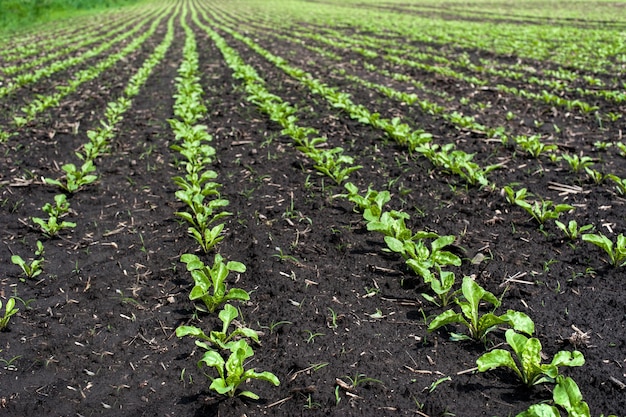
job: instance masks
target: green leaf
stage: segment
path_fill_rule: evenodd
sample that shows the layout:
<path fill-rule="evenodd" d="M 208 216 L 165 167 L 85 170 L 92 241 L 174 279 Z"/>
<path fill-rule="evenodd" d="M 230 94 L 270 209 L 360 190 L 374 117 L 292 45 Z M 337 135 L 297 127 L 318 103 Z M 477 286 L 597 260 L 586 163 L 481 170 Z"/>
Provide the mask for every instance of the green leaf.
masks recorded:
<path fill-rule="evenodd" d="M 541 376 L 544 374 L 550 378 L 555 378 L 558 373 L 558 369 L 549 365 L 541 365 L 541 353 L 542 347 L 540 341 L 536 338 L 528 338 L 520 355 L 518 354 L 521 362 L 521 366 L 523 371 L 522 375 L 522 379 L 525 384 L 530 385 L 538 384 L 549 380 Z M 514 332 L 511 328 L 506 332 Z"/>
<path fill-rule="evenodd" d="M 516 333 L 513 329 L 509 329 L 505 332 L 505 336 L 507 343 L 511 347 L 518 357 L 521 357 L 523 351 L 524 351 L 528 339 L 526 336 Z"/>
<path fill-rule="evenodd" d="M 241 273 L 243 273 L 246 271 L 246 267 L 243 263 L 234 261 L 229 261 L 226 266 L 226 267 L 229 271 L 233 271 Z"/>
<path fill-rule="evenodd" d="M 16 313 L 18 311 L 13 312 L 13 310 L 15 306 L 15 299 L 13 298 L 9 298 L 6 305 L 5 309 L 6 315 L 12 315 Z M 0 305 L 1 307 L 1 303 Z"/>
<path fill-rule="evenodd" d="M 507 320 L 503 318 L 492 313 L 487 313 L 479 317 L 478 322 L 476 328 L 476 334 L 472 335 L 476 340 L 482 340 L 485 336 L 488 333 L 494 328 L 499 325 L 507 322 Z"/>
<path fill-rule="evenodd" d="M 478 307 L 481 300 L 487 301 L 497 307 L 500 305 L 500 302 L 492 293 L 485 290 L 481 287 L 469 276 L 465 276 L 463 279 L 462 288 L 462 292 L 466 299 L 472 307 L 473 311 L 478 311 Z"/>
<path fill-rule="evenodd" d="M 462 315 L 453 311 L 455 310 L 450 309 L 445 311 L 441 314 L 434 318 L 429 324 L 428 331 L 433 331 L 448 324 L 459 323 L 467 325 L 466 321 Z"/>
<path fill-rule="evenodd" d="M 190 224 L 195 224 L 195 219 L 192 214 L 185 212 L 176 212 L 175 215 L 181 218 Z"/>
<path fill-rule="evenodd" d="M 528 410 L 516 415 L 516 417 L 561 417 L 561 416 L 557 408 L 546 404 L 536 404 L 531 406 Z"/>
<path fill-rule="evenodd" d="M 278 378 L 272 373 L 267 371 L 258 373 L 253 370 L 247 370 L 243 375 L 242 379 L 253 379 L 265 381 L 272 383 L 275 386 L 279 386 L 280 382 Z"/>
<path fill-rule="evenodd" d="M 530 317 L 524 313 L 518 311 L 512 310 L 508 310 L 507 313 L 501 316 L 511 327 L 517 331 L 525 333 L 529 335 L 533 335 L 535 327 L 534 323 Z"/>
<path fill-rule="evenodd" d="M 431 247 L 433 252 L 439 251 L 446 246 L 450 245 L 451 244 L 455 241 L 456 237 L 452 235 L 447 235 L 449 236 L 443 236 L 439 237 L 435 240 L 432 242 Z"/>
<path fill-rule="evenodd" d="M 222 395 L 227 394 L 230 396 L 234 396 L 234 391 L 236 388 L 234 384 L 227 384 L 225 379 L 221 378 L 214 379 L 209 387 L 210 389 L 215 391 Z"/>
<path fill-rule="evenodd" d="M 223 299 L 224 301 L 231 300 L 247 301 L 250 299 L 249 295 L 245 290 L 237 288 L 232 288 L 234 289 L 229 290 L 228 294 L 225 295 Z"/>
<path fill-rule="evenodd" d="M 244 336 L 248 338 L 253 340 L 258 343 L 259 341 L 258 337 L 258 333 L 254 330 L 249 328 L 239 328 L 233 332 Z"/>
<path fill-rule="evenodd" d="M 208 338 L 204 332 L 200 329 L 194 326 L 179 326 L 176 330 L 176 336 L 180 338 L 187 336 L 197 337 L 203 339 L 208 339 Z"/>
<path fill-rule="evenodd" d="M 260 397 L 256 394 L 250 391 L 241 391 L 238 395 L 246 397 L 254 400 L 258 400 Z"/>
<path fill-rule="evenodd" d="M 433 265 L 428 261 L 421 261 L 414 259 L 407 259 L 406 263 L 415 273 L 423 278 L 426 283 L 433 281 L 432 273 L 430 272 L 430 268 Z"/>
<path fill-rule="evenodd" d="M 368 231 L 378 231 L 382 233 L 384 233 L 389 229 L 388 225 L 380 221 L 369 221 L 366 226 Z"/>
<path fill-rule="evenodd" d="M 226 333 L 227 329 L 232 321 L 238 316 L 238 312 L 236 308 L 230 304 L 226 304 L 223 308 L 218 315 L 219 319 L 223 322 L 223 333 Z"/>
<path fill-rule="evenodd" d="M 394 237 L 390 236 L 386 236 L 385 235 L 384 240 L 390 250 L 397 253 L 404 253 L 404 243 Z"/>
<path fill-rule="evenodd" d="M 189 295 L 189 299 L 193 301 L 198 299 L 202 299 L 207 293 L 207 289 L 203 288 L 203 286 L 199 285 L 195 285 L 192 289 Z"/>
<path fill-rule="evenodd" d="M 446 251 L 436 252 L 436 260 L 437 264 L 442 265 L 449 265 L 460 266 L 462 262 L 460 258 L 456 255 L 450 252 Z"/>
<path fill-rule="evenodd" d="M 570 352 L 566 351 L 558 351 L 555 355 L 551 363 L 552 365 L 557 367 L 560 366 L 576 367 L 584 365 L 585 361 L 583 354 L 581 352 L 577 351 Z"/>
<path fill-rule="evenodd" d="M 553 396 L 554 402 L 564 408 L 567 412 L 569 417 L 590 417 L 590 412 L 587 403 L 583 401 L 583 398 L 578 386 L 572 378 L 566 377 L 568 378 L 559 377 L 556 385 L 553 391 Z"/>
<path fill-rule="evenodd" d="M 12 255 L 11 258 L 11 262 L 14 264 L 19 266 L 23 268 L 26 264 L 26 262 L 18 255 Z"/>
<path fill-rule="evenodd" d="M 223 374 L 223 370 L 225 362 L 221 355 L 217 351 L 211 350 L 205 352 L 202 358 L 199 363 L 204 363 L 206 366 L 216 368 L 220 372 L 220 376 L 224 375 Z"/>
<path fill-rule="evenodd" d="M 484 354 L 478 358 L 476 362 L 479 372 L 483 372 L 500 367 L 505 367 L 514 371 L 517 375 L 521 377 L 521 373 L 517 365 L 513 359 L 510 352 L 502 349 L 495 349 Z"/>
<path fill-rule="evenodd" d="M 180 261 L 187 264 L 188 271 L 190 271 L 196 269 L 200 269 L 204 266 L 203 264 L 197 256 L 193 254 L 186 253 L 182 255 L 181 254 Z M 191 263 L 191 268 L 190 266 Z"/>
<path fill-rule="evenodd" d="M 582 236 L 582 240 L 593 244 L 605 250 L 609 254 L 613 254 L 613 242 L 607 237 L 601 234 L 585 234 Z"/>

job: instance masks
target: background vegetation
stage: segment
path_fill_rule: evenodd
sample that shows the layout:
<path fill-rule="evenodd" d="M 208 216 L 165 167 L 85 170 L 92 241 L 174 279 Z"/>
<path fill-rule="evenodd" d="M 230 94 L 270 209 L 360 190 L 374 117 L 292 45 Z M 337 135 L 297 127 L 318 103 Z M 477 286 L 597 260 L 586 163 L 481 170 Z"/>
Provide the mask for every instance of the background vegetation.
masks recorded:
<path fill-rule="evenodd" d="M 139 0 L 0 0 L 0 31 L 12 31 L 26 27 L 36 23 L 40 24 L 44 22 L 63 18 L 81 11 L 90 11 L 99 10 L 131 4 L 137 3 Z"/>

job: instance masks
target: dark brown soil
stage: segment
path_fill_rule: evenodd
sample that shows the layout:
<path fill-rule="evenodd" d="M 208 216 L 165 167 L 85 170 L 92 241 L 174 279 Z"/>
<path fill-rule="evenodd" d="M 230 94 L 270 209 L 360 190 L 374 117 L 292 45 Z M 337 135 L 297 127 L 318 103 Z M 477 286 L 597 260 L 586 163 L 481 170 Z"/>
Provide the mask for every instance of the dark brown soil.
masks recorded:
<path fill-rule="evenodd" d="M 259 401 L 219 397 L 208 389 L 210 381 L 196 365 L 203 352 L 189 339 L 178 339 L 174 332 L 179 325 L 192 324 L 208 331 L 220 325 L 215 316 L 197 312 L 188 297 L 193 281 L 179 258 L 184 253 L 196 253 L 209 263 L 213 256 L 202 254 L 174 213 L 184 208 L 176 200 L 172 177 L 180 174 L 177 154 L 169 148 L 174 139 L 169 125 L 185 34 L 176 18 L 176 39 L 118 127 L 111 153 L 97 160 L 99 181 L 69 197 L 76 228 L 46 240 L 30 221 L 59 190 L 42 183 L 42 177 L 59 177 L 61 164 L 78 161 L 73 153 L 87 140 L 85 131 L 98 125 L 108 101 L 113 101 L 165 34 L 165 23 L 140 52 L 39 117 L 0 147 L 0 226 L 0 299 L 17 296 L 20 310 L 0 336 L 0 415 L 15 416 L 321 416 L 512 416 L 551 396 L 551 385 L 524 388 L 509 371 L 473 372 L 478 355 L 504 342 L 503 330 L 490 333 L 486 345 L 449 341 L 452 326 L 429 334 L 427 323 L 444 310 L 427 302 L 420 295 L 429 290 L 409 271 L 398 256 L 384 252 L 383 236 L 367 231 L 361 217 L 346 200 L 334 197 L 345 190 L 317 174 L 310 161 L 298 152 L 278 126 L 252 104 L 210 38 L 195 25 L 208 117 L 201 122 L 208 126 L 218 158 L 214 167 L 232 215 L 226 219 L 225 236 L 217 251 L 227 259 L 243 262 L 248 268 L 230 283 L 251 292 L 251 301 L 239 305 L 243 323 L 263 333 L 249 366 L 278 375 L 280 387 L 254 381 L 246 386 L 261 396 Z M 562 371 L 578 383 L 593 415 L 626 413 L 626 312 L 623 269 L 608 266 L 604 252 L 583 242 L 568 243 L 553 223 L 546 224 L 542 232 L 522 209 L 511 207 L 500 195 L 500 187 L 514 182 L 545 198 L 577 206 L 572 217 L 613 237 L 624 232 L 625 204 L 609 183 L 596 186 L 548 159 L 532 159 L 471 132 L 460 131 L 438 119 L 359 87 L 337 82 L 322 60 L 307 63 L 305 69 L 329 84 L 351 93 L 354 101 L 376 111 L 402 116 L 407 122 L 433 132 L 438 143 L 455 142 L 459 148 L 474 152 L 479 164 L 505 162 L 505 167 L 490 174 L 495 189 L 473 188 L 386 140 L 383 133 L 349 119 L 239 42 L 220 32 L 266 80 L 269 91 L 298 106 L 300 124 L 320 129 L 332 146 L 342 146 L 363 168 L 349 178 L 360 188 L 389 189 L 393 195 L 389 207 L 410 213 L 409 228 L 458 236 L 452 250 L 464 259 L 455 276 L 472 275 L 483 286 L 502 298 L 502 309 L 518 309 L 533 318 L 548 361 L 557 351 L 579 349 L 586 357 L 585 366 Z M 625 177 L 623 158 L 613 150 L 602 153 L 591 147 L 599 135 L 616 135 L 620 127 L 613 124 L 601 132 L 595 119 L 559 115 L 563 135 L 555 139 L 563 151 L 583 152 L 597 159 L 597 167 Z M 552 124 L 550 110 L 508 96 L 493 99 L 489 119 L 501 125 L 508 110 Z M 19 268 L 9 261 L 12 254 L 32 259 L 37 239 L 45 243 L 45 262 L 40 277 L 24 280 Z M 31 90 L 3 100 L 1 121 L 10 121 L 15 109 L 63 80 L 62 73 Z M 260 37 L 257 42 L 301 67 L 309 51 Z M 581 185 L 583 192 L 562 195 L 553 184 Z M 448 94 L 470 95 L 471 86 L 449 84 Z M 572 344 L 575 327 L 588 334 L 588 343 Z M 349 392 L 338 386 L 356 379 L 365 380 Z M 428 73 L 414 75 L 431 85 Z M 471 262 L 478 253 L 485 256 L 483 262 Z M 80 121 L 77 135 L 71 128 Z M 433 88 L 447 84 L 441 79 Z"/>

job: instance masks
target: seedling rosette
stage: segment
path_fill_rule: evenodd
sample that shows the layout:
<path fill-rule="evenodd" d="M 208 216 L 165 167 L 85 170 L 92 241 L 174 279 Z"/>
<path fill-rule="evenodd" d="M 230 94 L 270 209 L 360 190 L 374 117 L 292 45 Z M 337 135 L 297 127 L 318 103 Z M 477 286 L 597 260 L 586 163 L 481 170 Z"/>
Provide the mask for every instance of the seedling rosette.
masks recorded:
<path fill-rule="evenodd" d="M 92 160 L 87 160 L 79 169 L 73 164 L 66 164 L 61 167 L 65 173 L 65 181 L 62 181 L 49 178 L 45 178 L 44 181 L 48 184 L 57 186 L 70 193 L 74 193 L 84 186 L 95 182 L 98 178 L 98 176 L 90 173 L 96 170 Z"/>
<path fill-rule="evenodd" d="M 244 327 L 239 327 L 229 334 L 228 329 L 230 325 L 238 316 L 238 312 L 236 308 L 230 304 L 226 304 L 223 309 L 219 312 L 218 316 L 222 323 L 222 327 L 221 331 L 214 330 L 207 335 L 199 328 L 192 326 L 179 326 L 176 330 L 177 337 L 190 336 L 201 340 L 194 341 L 196 345 L 205 349 L 210 350 L 216 348 L 225 349 L 229 349 L 236 339 L 243 337 L 250 339 L 258 343 L 259 341 L 257 332 L 252 329 Z"/>
<path fill-rule="evenodd" d="M 566 212 L 574 209 L 573 206 L 566 204 L 555 204 L 549 200 L 535 201 L 533 205 L 523 200 L 516 200 L 516 204 L 528 212 L 539 224 L 543 225 L 548 219 L 558 219 L 563 212 Z"/>
<path fill-rule="evenodd" d="M 575 381 L 569 377 L 565 378 L 560 375 L 557 378 L 557 383 L 553 391 L 553 399 L 554 403 L 566 411 L 569 417 L 591 417 L 588 404 L 584 401 L 579 388 Z M 527 410 L 517 415 L 516 417 L 561 417 L 559 410 L 556 406 L 543 403 L 533 405 Z M 607 417 L 616 417 L 614 414 Z M 604 417 L 603 413 L 600 417 Z"/>
<path fill-rule="evenodd" d="M 203 364 L 209 367 L 215 368 L 219 375 L 219 378 L 212 378 L 212 382 L 209 388 L 223 395 L 234 396 L 239 385 L 250 379 L 262 380 L 270 382 L 275 386 L 281 385 L 279 379 L 272 373 L 267 371 L 258 373 L 252 369 L 244 370 L 244 362 L 255 354 L 246 341 L 242 339 L 232 344 L 229 349 L 231 353 L 225 362 L 219 352 L 212 350 L 206 352 L 198 364 L 200 366 Z M 238 395 L 244 396 L 253 399 L 259 399 L 258 395 L 250 391 L 240 391 Z"/>
<path fill-rule="evenodd" d="M 468 328 L 469 335 L 453 333 L 451 335 L 452 340 L 472 340 L 484 342 L 487 334 L 495 329 L 500 325 L 508 325 L 514 329 L 530 335 L 534 332 L 534 322 L 524 313 L 513 310 L 508 310 L 505 314 L 498 316 L 491 312 L 479 316 L 479 309 L 480 303 L 484 301 L 494 305 L 494 310 L 502 304 L 492 293 L 485 290 L 481 287 L 470 277 L 466 276 L 463 280 L 461 292 L 462 291 L 463 299 L 455 298 L 455 302 L 461 307 L 462 313 L 458 313 L 451 309 L 444 312 L 433 319 L 427 330 L 432 331 L 449 324 L 461 324 Z"/>
<path fill-rule="evenodd" d="M 265 380 L 276 386 L 280 384 L 278 378 L 270 372 L 257 372 L 252 369 L 244 370 L 244 362 L 255 354 L 245 338 L 258 342 L 257 332 L 249 328 L 239 327 L 229 334 L 228 327 L 238 315 L 237 309 L 230 304 L 226 304 L 220 312 L 219 317 L 223 324 L 221 331 L 211 331 L 208 336 L 199 328 L 191 326 L 181 326 L 176 329 L 177 337 L 191 336 L 201 340 L 194 341 L 196 345 L 206 350 L 202 358 L 198 363 L 198 367 L 206 366 L 210 368 L 215 368 L 219 376 L 217 378 L 207 375 L 212 381 L 209 388 L 217 393 L 231 397 L 235 396 L 238 386 L 250 379 Z M 259 399 L 258 395 L 250 391 L 241 391 L 237 394 L 254 399 Z M 225 361 L 220 351 L 227 351 L 231 353 Z"/>
<path fill-rule="evenodd" d="M 509 351 L 501 349 L 495 349 L 482 355 L 477 361 L 478 370 L 482 372 L 499 367 L 505 367 L 513 370 L 525 385 L 530 386 L 546 382 L 554 382 L 559 374 L 558 368 L 562 366 L 574 367 L 583 365 L 585 361 L 582 353 L 578 351 L 560 351 L 556 353 L 552 361 L 548 364 L 541 364 L 541 353 L 542 347 L 540 341 L 533 337 L 529 338 L 516 332 L 512 329 L 508 329 L 505 334 L 505 339 L 517 357 L 517 363 Z"/>
<path fill-rule="evenodd" d="M 391 197 L 389 191 L 378 191 L 374 190 L 370 187 L 364 197 L 360 195 L 357 187 L 351 183 L 346 183 L 345 187 L 349 194 L 339 196 L 346 198 L 355 205 L 357 209 L 363 213 L 363 217 L 368 221 L 376 221 L 380 219 L 385 204 L 390 201 Z"/>
<path fill-rule="evenodd" d="M 589 224 L 578 227 L 577 221 L 571 219 L 567 225 L 555 219 L 555 224 L 568 238 L 572 240 L 576 240 L 583 233 L 591 230 L 595 227 L 593 225 Z"/>
<path fill-rule="evenodd" d="M 20 309 L 15 308 L 15 299 L 11 297 L 6 303 L 4 314 L 0 318 L 0 330 L 1 330 L 7 327 L 9 322 L 10 318 L 17 313 Z M 0 309 L 2 309 L 2 302 L 0 299 Z"/>
<path fill-rule="evenodd" d="M 610 259 L 610 264 L 616 267 L 622 267 L 626 265 L 626 238 L 622 233 L 617 237 L 616 242 L 611 241 L 608 237 L 600 233 L 600 234 L 582 234 L 582 240 L 593 244 L 601 248 L 606 252 Z"/>
<path fill-rule="evenodd" d="M 43 258 L 44 250 L 43 244 L 39 241 L 37 241 L 37 249 L 34 254 L 40 258 L 38 259 L 33 259 L 28 262 L 26 261 L 18 255 L 11 255 L 11 261 L 12 263 L 19 266 L 26 277 L 31 278 L 37 277 L 39 275 L 43 272 L 42 265 L 45 259 Z M 23 281 L 25 280 L 21 279 Z"/>
<path fill-rule="evenodd" d="M 431 232 L 418 232 L 409 239 L 402 241 L 391 236 L 386 236 L 385 241 L 391 251 L 401 254 L 406 261 L 406 263 L 415 273 L 423 278 L 426 283 L 430 283 L 434 278 L 431 269 L 442 266 L 450 265 L 457 266 L 461 266 L 461 259 L 457 256 L 450 252 L 442 250 L 444 247 L 448 246 L 454 242 L 456 238 L 452 235 L 446 236 L 440 236 Z M 422 239 L 426 238 L 436 238 L 431 244 L 431 250 L 428 250 Z M 443 281 L 449 281 L 449 275 Z"/>
<path fill-rule="evenodd" d="M 60 217 L 61 217 L 69 212 L 69 204 L 64 194 L 59 194 L 54 197 L 55 205 L 47 203 L 41 209 L 50 216 L 47 220 L 37 217 L 32 217 L 31 220 L 40 227 L 44 234 L 48 237 L 53 237 L 57 235 L 60 230 L 67 228 L 75 228 L 76 223 L 64 221 L 60 221 Z"/>
<path fill-rule="evenodd" d="M 187 269 L 191 274 L 194 280 L 195 284 L 189 295 L 191 301 L 199 300 L 203 301 L 209 312 L 213 312 L 222 304 L 230 300 L 236 300 L 245 301 L 249 300 L 249 295 L 245 290 L 237 288 L 233 288 L 227 291 L 225 281 L 230 271 L 242 273 L 246 270 L 245 265 L 239 262 L 230 261 L 225 264 L 221 255 L 215 254 L 214 263 L 211 268 L 207 267 L 196 255 L 190 254 L 183 254 L 180 261 L 187 264 Z"/>

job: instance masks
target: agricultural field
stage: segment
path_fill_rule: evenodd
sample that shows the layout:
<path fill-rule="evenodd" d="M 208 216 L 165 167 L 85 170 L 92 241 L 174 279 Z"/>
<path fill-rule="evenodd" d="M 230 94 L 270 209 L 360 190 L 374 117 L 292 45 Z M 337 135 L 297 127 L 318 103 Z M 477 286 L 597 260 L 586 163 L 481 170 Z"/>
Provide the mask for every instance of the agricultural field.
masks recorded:
<path fill-rule="evenodd" d="M 626 86 L 626 1 L 524 1 L 296 0 L 152 0 L 0 33 L 0 414 L 10 416 L 468 416 L 626 416 Z"/>

